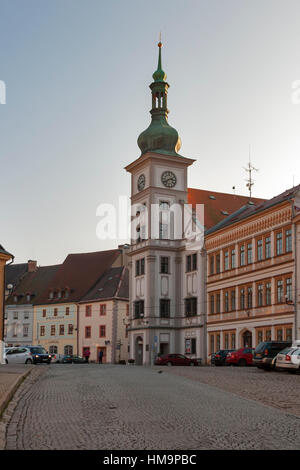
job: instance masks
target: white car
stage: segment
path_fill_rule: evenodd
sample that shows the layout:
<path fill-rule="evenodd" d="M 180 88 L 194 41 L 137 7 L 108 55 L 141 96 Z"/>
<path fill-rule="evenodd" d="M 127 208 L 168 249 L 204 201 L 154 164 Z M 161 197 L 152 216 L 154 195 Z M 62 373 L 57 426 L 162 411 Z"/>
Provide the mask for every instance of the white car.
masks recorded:
<path fill-rule="evenodd" d="M 30 349 L 29 349 L 25 347 L 8 347 L 10 348 L 5 348 L 4 359 L 5 357 L 5 362 L 8 364 L 14 364 L 19 363 L 26 364 L 30 363 L 31 365 L 33 362 L 32 355 Z"/>
<path fill-rule="evenodd" d="M 300 372 L 300 347 L 295 345 L 294 344 L 289 348 L 285 348 L 284 350 L 277 354 L 276 359 L 276 369 L 282 370 L 286 370 L 291 373 L 295 373 Z"/>

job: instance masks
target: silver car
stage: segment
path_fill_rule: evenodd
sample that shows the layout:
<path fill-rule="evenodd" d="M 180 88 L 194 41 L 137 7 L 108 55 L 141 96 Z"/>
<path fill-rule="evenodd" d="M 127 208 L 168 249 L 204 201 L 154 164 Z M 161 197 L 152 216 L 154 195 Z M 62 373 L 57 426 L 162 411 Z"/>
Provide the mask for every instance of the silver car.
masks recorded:
<path fill-rule="evenodd" d="M 11 347 L 5 349 L 5 362 L 8 364 L 32 364 L 33 362 L 32 355 L 30 349 L 29 349 L 25 347 Z"/>
<path fill-rule="evenodd" d="M 292 346 L 290 347 L 285 349 L 279 353 L 277 354 L 276 361 L 276 369 L 279 370 L 286 370 L 291 373 L 295 373 L 300 372 L 300 348 L 296 346 Z"/>

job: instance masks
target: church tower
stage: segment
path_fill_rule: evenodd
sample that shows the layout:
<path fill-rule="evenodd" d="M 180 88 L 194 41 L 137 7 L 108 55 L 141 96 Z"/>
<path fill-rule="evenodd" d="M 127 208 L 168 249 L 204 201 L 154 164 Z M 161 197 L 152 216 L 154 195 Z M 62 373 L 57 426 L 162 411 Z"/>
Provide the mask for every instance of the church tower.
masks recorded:
<path fill-rule="evenodd" d="M 170 210 L 173 206 L 182 212 L 187 200 L 187 169 L 195 160 L 183 157 L 179 153 L 181 142 L 177 131 L 169 125 L 167 101 L 169 85 L 166 81 L 166 75 L 162 68 L 162 43 L 159 42 L 158 66 L 153 75 L 153 81 L 150 86 L 152 97 L 151 122 L 149 127 L 138 136 L 138 144 L 142 155 L 125 168 L 131 175 L 131 198 L 132 210 L 131 245 L 129 254 L 130 288 L 129 357 L 134 359 L 136 364 L 153 364 L 157 354 L 186 353 L 185 338 L 185 326 L 189 331 L 191 327 L 190 317 L 186 322 L 186 301 L 190 296 L 185 287 L 188 282 L 186 278 L 186 243 L 183 232 L 183 225 Z M 192 260 L 194 254 L 194 268 L 197 268 L 197 253 L 190 255 Z M 199 279 L 193 282 L 199 283 Z"/>

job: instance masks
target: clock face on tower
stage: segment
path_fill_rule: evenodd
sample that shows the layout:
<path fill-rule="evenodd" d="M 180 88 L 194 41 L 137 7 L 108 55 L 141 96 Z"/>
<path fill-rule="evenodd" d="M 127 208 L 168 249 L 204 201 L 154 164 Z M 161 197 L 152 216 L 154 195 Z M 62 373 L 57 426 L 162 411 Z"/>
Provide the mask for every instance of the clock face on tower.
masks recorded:
<path fill-rule="evenodd" d="M 139 191 L 143 190 L 145 186 L 145 180 L 146 182 L 145 175 L 143 174 L 141 174 L 138 179 L 137 183 L 137 187 Z"/>
<path fill-rule="evenodd" d="M 165 187 L 171 188 L 175 186 L 177 181 L 177 179 L 174 173 L 170 171 L 166 171 L 162 173 L 161 180 Z"/>

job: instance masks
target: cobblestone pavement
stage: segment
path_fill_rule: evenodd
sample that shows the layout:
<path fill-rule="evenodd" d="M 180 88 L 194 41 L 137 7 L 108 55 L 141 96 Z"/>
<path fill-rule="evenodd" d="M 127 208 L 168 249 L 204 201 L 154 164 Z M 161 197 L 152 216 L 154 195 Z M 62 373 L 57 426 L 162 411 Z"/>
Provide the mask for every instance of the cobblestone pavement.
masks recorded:
<path fill-rule="evenodd" d="M 11 419 L 7 432 L 7 449 L 158 449 L 168 450 L 221 449 L 298 449 L 300 445 L 300 422 L 298 417 L 290 415 L 284 412 L 238 396 L 209 385 L 177 375 L 174 370 L 170 372 L 164 368 L 160 374 L 157 369 L 132 366 L 84 365 L 51 365 L 39 379 L 29 387 L 25 388 Z M 191 372 L 198 373 L 197 368 L 193 368 Z"/>
<path fill-rule="evenodd" d="M 300 376 L 290 374 L 286 372 L 270 372 L 261 370 L 254 367 L 213 367 L 200 367 L 196 368 L 184 367 L 175 367 L 167 368 L 167 372 L 193 380 L 199 381 L 204 384 L 208 384 L 249 399 L 258 401 L 267 405 L 275 407 L 300 417 Z"/>

